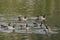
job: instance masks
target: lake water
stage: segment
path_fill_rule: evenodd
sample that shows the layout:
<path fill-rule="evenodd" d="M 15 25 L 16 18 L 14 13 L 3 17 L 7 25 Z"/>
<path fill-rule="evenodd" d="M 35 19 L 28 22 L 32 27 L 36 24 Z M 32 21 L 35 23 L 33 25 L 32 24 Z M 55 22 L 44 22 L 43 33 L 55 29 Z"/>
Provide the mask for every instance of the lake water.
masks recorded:
<path fill-rule="evenodd" d="M 20 28 L 20 25 L 24 25 L 27 24 L 31 27 L 35 26 L 33 24 L 34 21 L 35 23 L 35 19 L 38 17 L 27 17 L 30 19 L 25 22 L 22 22 L 18 23 L 18 19 L 16 15 L 6 15 L 8 16 L 7 18 L 5 13 L 5 15 L 0 14 L 1 18 L 0 16 L 1 21 L 0 19 L 0 24 L 1 25 L 6 25 L 10 22 L 11 22 L 11 26 L 14 26 L 12 25 L 16 24 L 15 28 L 15 32 L 20 33 L 26 33 L 26 30 L 22 30 L 18 28 Z M 38 29 L 36 29 L 28 31 L 28 33 L 32 33 L 41 34 L 46 34 L 46 32 L 42 30 L 45 30 L 43 29 L 39 29 L 39 26 Z M 2 29 L 0 25 L 0 29 L 1 32 L 6 32 L 9 33 L 14 31 L 12 30 L 5 30 L 3 27 Z M 58 32 L 54 31 L 57 29 L 55 27 L 55 30 L 54 29 L 53 31 L 54 27 L 51 32 L 51 34 L 58 33 Z M 42 25 L 43 27 L 45 26 L 43 25 Z M 15 23 L 15 21 L 16 21 L 16 22 Z"/>

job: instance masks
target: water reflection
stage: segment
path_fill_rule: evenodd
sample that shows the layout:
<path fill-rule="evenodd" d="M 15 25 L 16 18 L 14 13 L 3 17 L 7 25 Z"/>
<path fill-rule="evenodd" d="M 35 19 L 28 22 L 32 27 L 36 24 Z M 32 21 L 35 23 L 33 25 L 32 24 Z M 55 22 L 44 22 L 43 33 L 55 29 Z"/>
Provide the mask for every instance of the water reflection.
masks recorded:
<path fill-rule="evenodd" d="M 21 29 L 21 27 L 15 27 L 15 29 L 9 29 L 1 28 L 0 26 L 0 32 L 5 32 L 10 33 L 14 31 L 12 30 L 16 30 L 13 32 L 20 33 L 26 33 L 26 30 L 25 29 Z M 48 32 L 47 33 L 43 30 L 45 29 L 35 29 L 31 30 L 31 29 L 27 31 L 27 33 L 31 33 L 40 34 L 48 34 Z M 59 32 L 55 31 L 55 28 L 53 32 L 53 28 L 52 30 L 49 34 L 57 34 Z"/>

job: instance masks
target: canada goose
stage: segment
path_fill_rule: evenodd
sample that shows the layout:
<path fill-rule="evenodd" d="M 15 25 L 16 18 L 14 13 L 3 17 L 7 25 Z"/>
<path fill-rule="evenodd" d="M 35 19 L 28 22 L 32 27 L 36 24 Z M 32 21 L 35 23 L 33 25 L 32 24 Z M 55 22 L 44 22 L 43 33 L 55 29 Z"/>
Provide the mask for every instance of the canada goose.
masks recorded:
<path fill-rule="evenodd" d="M 24 16 L 19 16 L 18 19 L 18 21 L 23 21 L 23 22 L 27 20 L 26 16 L 22 17 Z"/>
<path fill-rule="evenodd" d="M 50 27 L 46 24 L 41 23 L 40 26 L 42 30 L 43 28 L 43 32 L 44 30 L 46 34 L 50 33 L 51 31 Z"/>
<path fill-rule="evenodd" d="M 26 16 L 24 17 L 22 17 L 22 21 L 26 21 L 27 20 Z"/>
<path fill-rule="evenodd" d="M 26 26 L 24 25 L 20 25 L 20 28 L 18 29 L 25 30 Z"/>
<path fill-rule="evenodd" d="M 30 30 L 30 26 L 29 28 L 28 24 L 26 24 L 22 26 L 21 27 L 22 30 L 26 30 L 26 32 Z"/>
<path fill-rule="evenodd" d="M 16 29 L 14 28 L 15 26 L 16 25 L 11 26 L 11 23 L 8 23 L 8 25 L 1 25 L 1 28 L 10 29 Z"/>
<path fill-rule="evenodd" d="M 40 16 L 40 21 L 45 21 L 46 17 L 44 16 Z"/>
<path fill-rule="evenodd" d="M 45 25 L 46 29 L 43 30 L 47 33 L 50 33 L 51 31 L 51 29 L 47 24 Z"/>
<path fill-rule="evenodd" d="M 1 25 L 1 28 L 6 28 L 8 26 Z"/>
<path fill-rule="evenodd" d="M 15 29 L 15 25 L 16 26 L 14 23 L 12 27 L 10 22 L 9 25 L 6 27 L 9 29 Z"/>
<path fill-rule="evenodd" d="M 7 26 L 7 28 L 11 30 L 14 29 L 16 29 L 11 26 Z"/>

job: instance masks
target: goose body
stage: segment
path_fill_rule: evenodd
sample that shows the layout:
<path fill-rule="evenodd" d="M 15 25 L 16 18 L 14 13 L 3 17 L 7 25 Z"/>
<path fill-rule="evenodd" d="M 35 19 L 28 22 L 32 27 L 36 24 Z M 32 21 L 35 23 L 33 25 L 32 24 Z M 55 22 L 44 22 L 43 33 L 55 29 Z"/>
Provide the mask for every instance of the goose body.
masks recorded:
<path fill-rule="evenodd" d="M 24 21 L 23 22 L 27 20 L 27 18 L 25 17 L 19 16 L 21 17 L 18 17 L 19 22 L 20 21 Z"/>
<path fill-rule="evenodd" d="M 22 21 L 26 21 L 27 19 L 23 17 L 21 19 Z"/>
<path fill-rule="evenodd" d="M 11 29 L 16 29 L 11 26 L 7 26 L 7 28 L 13 30 Z"/>
<path fill-rule="evenodd" d="M 40 21 L 42 21 L 46 19 L 45 17 L 41 16 L 40 17 Z"/>

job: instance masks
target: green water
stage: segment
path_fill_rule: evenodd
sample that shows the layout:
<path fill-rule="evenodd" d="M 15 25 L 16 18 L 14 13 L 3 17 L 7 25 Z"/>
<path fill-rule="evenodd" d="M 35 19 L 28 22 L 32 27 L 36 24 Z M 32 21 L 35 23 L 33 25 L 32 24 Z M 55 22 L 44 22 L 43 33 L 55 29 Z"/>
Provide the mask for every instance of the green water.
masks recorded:
<path fill-rule="evenodd" d="M 35 34 L 31 34 L 27 35 L 32 39 L 30 40 L 60 40 L 60 33 L 56 34 L 45 35 Z M 8 33 L 10 34 L 6 33 L 0 33 L 0 40 L 21 40 L 21 38 L 23 38 L 26 34 L 14 33 Z"/>

